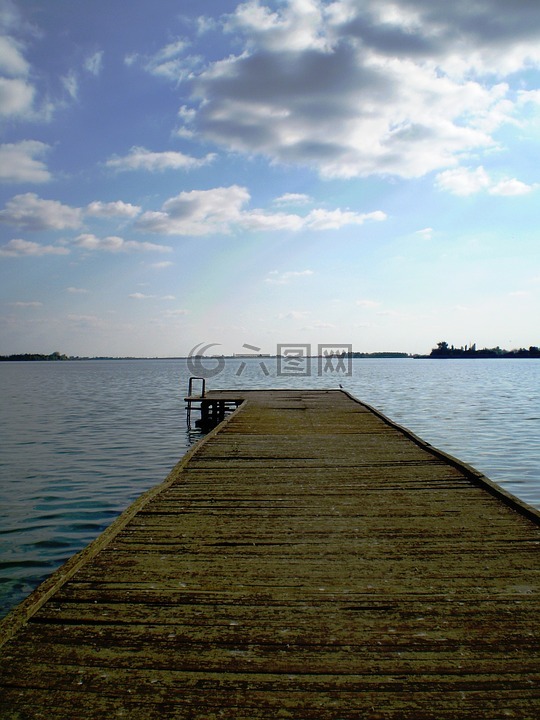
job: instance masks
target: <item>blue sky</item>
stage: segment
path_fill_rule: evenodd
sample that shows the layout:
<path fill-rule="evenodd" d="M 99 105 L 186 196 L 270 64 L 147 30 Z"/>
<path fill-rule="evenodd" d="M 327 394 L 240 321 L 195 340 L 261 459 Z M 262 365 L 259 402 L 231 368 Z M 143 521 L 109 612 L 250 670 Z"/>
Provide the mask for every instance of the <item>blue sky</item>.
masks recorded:
<path fill-rule="evenodd" d="M 216 352 L 242 352 L 244 343 L 273 354 L 278 343 L 351 343 L 356 351 L 428 352 L 438 341 L 510 348 L 540 344 L 540 4 L 535 0 L 362 0 L 153 0 L 23 0 L 0 0 L 0 354 L 61 351 L 71 355 L 171 356 L 187 354 L 197 343 L 216 343 Z"/>

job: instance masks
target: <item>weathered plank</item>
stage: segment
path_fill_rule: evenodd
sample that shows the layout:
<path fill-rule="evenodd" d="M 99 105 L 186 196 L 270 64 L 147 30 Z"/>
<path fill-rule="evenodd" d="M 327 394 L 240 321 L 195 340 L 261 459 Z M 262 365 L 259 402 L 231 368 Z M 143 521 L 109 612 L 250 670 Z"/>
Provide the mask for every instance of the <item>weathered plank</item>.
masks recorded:
<path fill-rule="evenodd" d="M 180 463 L 162 485 L 141 498 L 90 547 L 60 570 L 3 623 L 0 674 L 0 718 L 143 718 L 347 720 L 497 720 L 510 717 L 532 720 L 540 716 L 540 521 L 537 512 L 501 492 L 476 471 L 435 450 L 342 392 L 332 391 L 249 391 L 236 394 L 214 393 L 218 398 L 245 398 L 245 405 Z"/>

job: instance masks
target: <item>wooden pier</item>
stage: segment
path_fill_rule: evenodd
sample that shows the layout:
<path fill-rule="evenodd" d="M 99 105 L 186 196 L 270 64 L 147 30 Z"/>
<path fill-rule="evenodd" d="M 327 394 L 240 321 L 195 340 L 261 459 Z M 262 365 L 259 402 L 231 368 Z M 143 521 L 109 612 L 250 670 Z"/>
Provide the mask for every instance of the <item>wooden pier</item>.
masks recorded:
<path fill-rule="evenodd" d="M 198 444 L 158 487 L 145 494 L 90 546 L 69 561 L 5 619 L 0 628 L 0 716 L 2 720 L 170 719 L 225 720 L 495 720 L 540 718 L 540 513 L 502 492 L 475 470 L 440 452 L 341 391 L 248 391 L 207 395 L 225 400 L 244 400 L 239 409 Z"/>

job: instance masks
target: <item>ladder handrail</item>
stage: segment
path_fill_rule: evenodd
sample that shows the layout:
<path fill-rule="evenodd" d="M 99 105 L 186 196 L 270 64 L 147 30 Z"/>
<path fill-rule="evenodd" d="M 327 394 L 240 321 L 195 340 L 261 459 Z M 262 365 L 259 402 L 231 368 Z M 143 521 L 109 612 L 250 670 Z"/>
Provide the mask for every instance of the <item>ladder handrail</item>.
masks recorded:
<path fill-rule="evenodd" d="M 198 380 L 202 381 L 202 389 L 200 397 L 203 398 L 205 397 L 205 378 L 203 377 L 197 377 L 193 376 L 189 378 L 188 391 L 188 396 L 192 398 L 193 386 L 193 381 Z"/>

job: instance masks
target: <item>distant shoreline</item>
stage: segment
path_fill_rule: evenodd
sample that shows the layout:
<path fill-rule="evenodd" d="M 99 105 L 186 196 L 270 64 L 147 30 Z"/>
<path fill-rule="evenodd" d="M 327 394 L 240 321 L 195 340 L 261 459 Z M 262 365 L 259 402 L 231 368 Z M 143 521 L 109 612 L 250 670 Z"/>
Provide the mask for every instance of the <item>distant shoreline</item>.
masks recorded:
<path fill-rule="evenodd" d="M 540 348 L 531 345 L 528 349 L 523 348 L 509 351 L 498 348 L 477 350 L 473 347 L 467 348 L 444 347 L 445 343 L 439 343 L 438 347 L 433 349 L 429 355 L 415 354 L 387 351 L 368 353 L 357 352 L 337 354 L 333 357 L 339 357 L 357 359 L 540 359 Z M 49 354 L 33 353 L 14 354 L 0 356 L 0 362 L 24 362 L 103 361 L 167 360 L 210 359 L 222 358 L 226 360 L 239 360 L 237 355 L 153 356 L 68 356 L 58 352 Z M 255 354 L 251 356 L 242 354 L 242 359 L 275 359 L 281 356 L 266 354 Z M 317 358 L 326 356 L 309 355 L 304 357 Z"/>
<path fill-rule="evenodd" d="M 226 360 L 250 359 L 257 360 L 262 358 L 267 359 L 275 359 L 282 356 L 268 354 L 240 355 L 203 355 L 181 356 L 75 356 L 61 355 L 57 357 L 41 354 L 16 354 L 7 356 L 0 356 L 0 361 L 22 362 L 27 361 L 35 362 L 66 361 L 123 360 L 168 360 L 211 359 L 222 358 Z M 359 353 L 355 353 L 349 354 L 345 354 L 344 357 L 361 358 L 391 358 L 400 359 L 417 357 L 406 353 L 391 352 Z M 327 357 L 326 356 L 311 355 L 302 357 L 309 358 Z M 333 357 L 343 357 L 337 355 Z"/>

